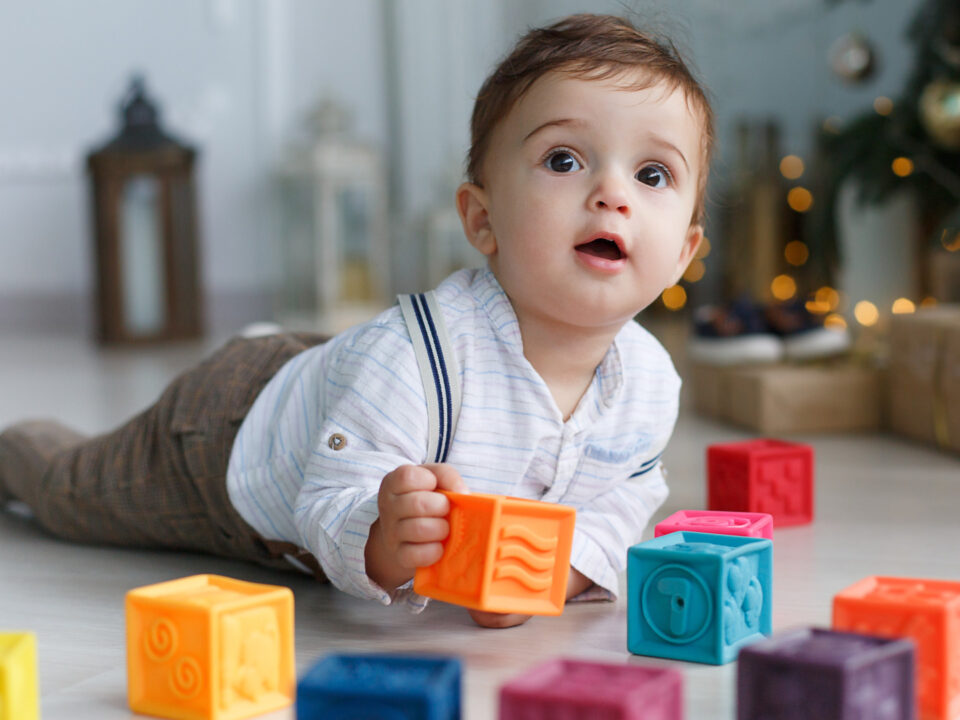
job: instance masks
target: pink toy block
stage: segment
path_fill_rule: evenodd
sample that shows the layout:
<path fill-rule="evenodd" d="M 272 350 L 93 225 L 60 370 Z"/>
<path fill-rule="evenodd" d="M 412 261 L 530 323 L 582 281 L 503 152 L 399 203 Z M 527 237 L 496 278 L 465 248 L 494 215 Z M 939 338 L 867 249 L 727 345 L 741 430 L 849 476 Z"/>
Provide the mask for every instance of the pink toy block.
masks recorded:
<path fill-rule="evenodd" d="M 708 481 L 708 506 L 710 510 L 721 511 L 769 513 L 778 527 L 811 523 L 814 515 L 814 454 L 811 446 L 771 439 L 758 439 L 744 442 L 710 445 L 707 451 Z"/>
<path fill-rule="evenodd" d="M 599 720 L 683 720 L 682 675 L 676 670 L 627 664 L 611 664 L 563 659 L 557 659 L 538 666 L 501 687 L 499 720 Z"/>
<path fill-rule="evenodd" d="M 681 510 L 655 525 L 655 537 L 679 531 L 700 532 L 773 539 L 773 519 L 769 513 L 759 513 L 707 510 L 703 511 L 693 510 Z"/>

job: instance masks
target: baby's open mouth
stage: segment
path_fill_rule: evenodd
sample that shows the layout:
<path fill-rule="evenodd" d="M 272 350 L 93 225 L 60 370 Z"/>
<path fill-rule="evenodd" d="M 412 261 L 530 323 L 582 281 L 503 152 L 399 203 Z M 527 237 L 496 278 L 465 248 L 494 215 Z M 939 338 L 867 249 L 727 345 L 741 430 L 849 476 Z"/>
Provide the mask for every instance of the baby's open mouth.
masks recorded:
<path fill-rule="evenodd" d="M 575 247 L 577 251 L 609 260 L 617 260 L 622 259 L 624 255 L 615 241 L 604 238 L 599 238 L 586 243 L 581 244 Z"/>

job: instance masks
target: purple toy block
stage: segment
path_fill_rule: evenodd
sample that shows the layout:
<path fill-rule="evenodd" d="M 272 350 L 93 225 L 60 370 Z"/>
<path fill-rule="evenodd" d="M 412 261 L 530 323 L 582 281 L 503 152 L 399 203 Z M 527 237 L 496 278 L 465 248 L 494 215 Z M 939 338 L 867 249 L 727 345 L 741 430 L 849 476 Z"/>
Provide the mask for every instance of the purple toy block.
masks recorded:
<path fill-rule="evenodd" d="M 914 646 L 911 640 L 885 638 L 813 628 L 803 628 L 782 633 L 744 648 L 739 654 L 737 686 L 738 699 L 737 720 L 916 720 L 914 687 Z"/>
<path fill-rule="evenodd" d="M 556 659 L 540 665 L 501 687 L 499 720 L 641 720 L 683 720 L 682 676 L 678 671 L 630 664 L 611 664 L 563 659 Z"/>
<path fill-rule="evenodd" d="M 701 532 L 773 539 L 773 517 L 768 513 L 761 513 L 705 510 L 681 510 L 655 525 L 655 537 L 679 531 Z"/>

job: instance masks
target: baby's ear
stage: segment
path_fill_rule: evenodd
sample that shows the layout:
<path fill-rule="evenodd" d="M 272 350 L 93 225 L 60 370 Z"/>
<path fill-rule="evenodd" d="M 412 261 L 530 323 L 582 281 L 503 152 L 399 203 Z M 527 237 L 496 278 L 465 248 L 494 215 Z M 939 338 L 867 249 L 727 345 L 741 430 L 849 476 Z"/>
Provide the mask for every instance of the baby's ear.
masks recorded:
<path fill-rule="evenodd" d="M 470 244 L 483 254 L 488 256 L 494 254 L 497 249 L 496 239 L 489 221 L 487 206 L 488 199 L 485 190 L 479 186 L 465 181 L 456 191 L 456 202 L 465 235 Z"/>
<path fill-rule="evenodd" d="M 698 224 L 693 224 L 688 228 L 682 249 L 679 257 L 675 274 L 672 284 L 678 283 L 683 274 L 694 257 L 703 239 L 703 227 Z"/>

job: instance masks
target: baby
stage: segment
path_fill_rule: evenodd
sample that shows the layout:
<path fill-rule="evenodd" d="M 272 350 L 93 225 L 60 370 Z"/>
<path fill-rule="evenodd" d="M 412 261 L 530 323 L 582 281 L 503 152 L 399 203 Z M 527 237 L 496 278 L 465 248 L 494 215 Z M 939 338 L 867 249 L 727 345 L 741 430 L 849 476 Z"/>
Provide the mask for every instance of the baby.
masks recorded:
<path fill-rule="evenodd" d="M 712 112 L 703 90 L 674 50 L 614 16 L 576 15 L 525 35 L 481 87 L 473 111 L 467 176 L 455 196 L 466 239 L 487 257 L 487 268 L 455 272 L 431 293 L 403 298 L 401 304 L 331 340 L 293 333 L 233 341 L 170 385 L 155 405 L 110 434 L 87 439 L 54 422 L 19 423 L 0 435 L 0 500 L 20 499 L 48 531 L 75 541 L 196 550 L 305 570 L 355 596 L 422 609 L 428 601 L 411 589 L 415 569 L 438 561 L 447 532 L 448 500 L 437 489 L 496 493 L 567 504 L 577 509 L 568 599 L 613 599 L 627 552 L 668 493 L 660 458 L 676 421 L 680 381 L 664 348 L 632 318 L 678 280 L 701 243 L 704 193 L 713 139 Z M 506 628 L 528 618 L 469 611 L 479 625 Z"/>

